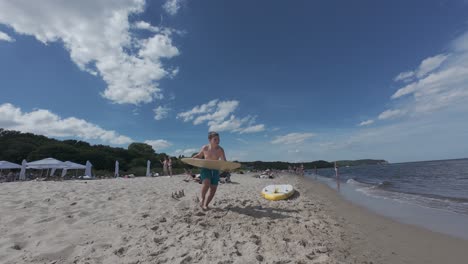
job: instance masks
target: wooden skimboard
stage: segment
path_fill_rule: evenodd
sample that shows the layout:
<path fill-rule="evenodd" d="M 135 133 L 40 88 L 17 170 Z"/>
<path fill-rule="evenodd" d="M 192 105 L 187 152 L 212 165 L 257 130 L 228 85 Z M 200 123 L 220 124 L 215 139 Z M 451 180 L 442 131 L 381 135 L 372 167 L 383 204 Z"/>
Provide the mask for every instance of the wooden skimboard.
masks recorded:
<path fill-rule="evenodd" d="M 188 158 L 182 158 L 181 161 L 187 164 L 197 167 L 211 169 L 224 171 L 227 170 L 233 170 L 238 168 L 242 165 L 239 163 L 226 161 L 218 160 L 208 160 L 204 159 Z"/>
<path fill-rule="evenodd" d="M 284 185 L 270 185 L 264 188 L 261 193 L 264 198 L 270 200 L 274 201 L 286 199 L 293 195 L 295 191 L 292 185 L 286 184 Z"/>

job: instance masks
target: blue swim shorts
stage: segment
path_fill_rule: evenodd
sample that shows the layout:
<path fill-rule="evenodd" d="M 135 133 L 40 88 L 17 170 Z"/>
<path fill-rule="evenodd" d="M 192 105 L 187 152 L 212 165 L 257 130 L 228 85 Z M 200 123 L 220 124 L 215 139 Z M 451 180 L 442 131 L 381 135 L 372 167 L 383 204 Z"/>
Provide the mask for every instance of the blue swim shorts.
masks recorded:
<path fill-rule="evenodd" d="M 210 184 L 213 185 L 218 185 L 220 179 L 218 170 L 214 170 L 210 169 L 202 168 L 200 173 L 200 177 L 202 182 L 206 179 L 210 179 Z"/>

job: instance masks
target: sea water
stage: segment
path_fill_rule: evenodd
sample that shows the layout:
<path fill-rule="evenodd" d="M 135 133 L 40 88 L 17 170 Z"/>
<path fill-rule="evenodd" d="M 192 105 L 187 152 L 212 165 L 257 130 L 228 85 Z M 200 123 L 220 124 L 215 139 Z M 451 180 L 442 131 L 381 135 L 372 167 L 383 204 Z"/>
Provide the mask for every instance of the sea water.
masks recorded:
<path fill-rule="evenodd" d="M 338 168 L 338 183 L 333 168 L 325 169 L 319 169 L 316 176 L 313 171 L 308 171 L 306 175 L 324 182 L 336 189 L 346 198 L 384 215 L 406 223 L 422 226 L 435 231 L 463 238 L 468 240 L 468 159 L 432 161 L 347 167 Z"/>

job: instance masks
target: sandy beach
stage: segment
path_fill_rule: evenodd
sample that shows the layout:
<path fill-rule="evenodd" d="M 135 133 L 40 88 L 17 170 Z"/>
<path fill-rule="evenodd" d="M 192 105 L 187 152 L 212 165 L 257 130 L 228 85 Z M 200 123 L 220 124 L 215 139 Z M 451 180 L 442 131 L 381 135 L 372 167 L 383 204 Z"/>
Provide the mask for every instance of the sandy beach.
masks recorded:
<path fill-rule="evenodd" d="M 370 212 L 343 199 L 335 192 L 323 184 L 299 177 L 285 174 L 272 179 L 258 179 L 249 174 L 234 174 L 230 184 L 220 184 L 210 211 L 202 211 L 196 201 L 201 184 L 183 181 L 184 176 L 146 178 L 51 182 L 17 182 L 0 184 L 0 263 L 244 263 L 462 263 L 468 242 L 412 226 L 401 224 Z M 297 188 L 296 194 L 289 200 L 273 202 L 263 199 L 259 191 L 268 184 L 290 183 Z M 171 197 L 171 193 L 184 190 L 185 196 L 177 199 Z"/>

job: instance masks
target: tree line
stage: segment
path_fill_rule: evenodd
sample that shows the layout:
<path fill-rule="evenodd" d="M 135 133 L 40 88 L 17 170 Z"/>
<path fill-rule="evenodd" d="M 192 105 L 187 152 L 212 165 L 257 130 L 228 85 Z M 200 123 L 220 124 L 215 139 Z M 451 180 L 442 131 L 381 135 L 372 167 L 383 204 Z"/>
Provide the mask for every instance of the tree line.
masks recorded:
<path fill-rule="evenodd" d="M 127 149 L 119 147 L 113 147 L 105 145 L 92 145 L 88 142 L 77 140 L 58 140 L 39 135 L 4 129 L 0 128 L 0 160 L 5 160 L 19 164 L 25 159 L 31 161 L 52 157 L 64 161 L 70 161 L 82 164 L 85 164 L 87 160 L 91 161 L 95 170 L 102 173 L 112 173 L 115 165 L 115 160 L 119 161 L 120 170 L 137 175 L 145 175 L 146 167 L 147 160 L 150 160 L 153 171 L 161 171 L 162 167 L 161 160 L 168 156 L 166 153 L 157 153 L 150 145 L 143 143 L 131 143 Z M 299 166 L 301 163 L 293 163 L 278 161 L 274 162 L 255 161 L 251 162 L 241 162 L 243 169 L 254 169 L 258 170 L 273 169 L 281 170 L 286 169 L 290 166 Z M 305 169 L 334 167 L 334 163 L 321 160 L 303 163 Z M 184 164 L 179 160 L 185 156 L 173 157 L 173 167 L 177 173 L 191 166 Z M 351 165 L 373 164 L 385 163 L 385 160 L 361 160 L 361 162 L 355 161 L 347 161 L 342 164 Z"/>

